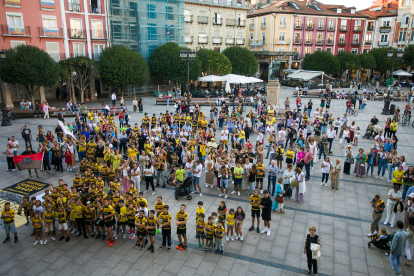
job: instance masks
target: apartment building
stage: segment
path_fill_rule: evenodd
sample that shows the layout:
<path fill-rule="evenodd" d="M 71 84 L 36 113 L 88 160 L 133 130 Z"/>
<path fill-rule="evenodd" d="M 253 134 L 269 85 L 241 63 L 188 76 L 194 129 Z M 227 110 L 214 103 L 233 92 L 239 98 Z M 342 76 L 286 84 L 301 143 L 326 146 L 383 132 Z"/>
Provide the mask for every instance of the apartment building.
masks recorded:
<path fill-rule="evenodd" d="M 248 8 L 246 8 L 244 0 L 186 0 L 184 6 L 184 21 L 185 25 L 184 40 L 186 47 L 196 50 L 200 48 L 206 48 L 221 52 L 228 47 L 236 45 L 244 47 L 245 43 L 246 25 L 246 20 Z"/>
<path fill-rule="evenodd" d="M 412 34 L 414 27 L 414 5 L 413 1 L 409 0 L 400 0 L 399 3 L 395 26 L 395 35 L 391 41 L 393 42 L 392 46 L 402 48 L 410 44 L 414 44 L 414 37 Z"/>

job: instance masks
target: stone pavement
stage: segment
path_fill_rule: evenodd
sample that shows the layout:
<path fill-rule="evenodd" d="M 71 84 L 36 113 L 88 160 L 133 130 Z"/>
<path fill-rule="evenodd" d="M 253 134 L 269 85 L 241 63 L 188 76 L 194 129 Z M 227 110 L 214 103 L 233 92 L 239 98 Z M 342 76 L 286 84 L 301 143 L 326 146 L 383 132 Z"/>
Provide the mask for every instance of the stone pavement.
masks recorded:
<path fill-rule="evenodd" d="M 249 201 L 244 191 L 241 196 L 231 195 L 226 200 L 227 209 L 241 207 L 246 211 L 246 219 L 243 226 L 244 241 L 224 242 L 225 250 L 224 256 L 206 253 L 196 248 L 195 229 L 195 209 L 200 199 L 196 193 L 191 201 L 184 199 L 174 200 L 173 189 L 156 188 L 156 196 L 145 195 L 152 209 L 158 195 L 163 196 L 163 201 L 170 206 L 170 211 L 173 217 L 182 203 L 187 204 L 188 222 L 188 235 L 189 249 L 182 251 L 176 250 L 177 240 L 174 225 L 172 230 L 174 245 L 170 252 L 157 249 L 161 242 L 159 234 L 156 239 L 156 251 L 152 254 L 146 250 L 132 249 L 136 241 L 118 239 L 112 248 L 108 248 L 104 241 L 78 238 L 72 234 L 69 242 L 50 241 L 45 245 L 33 246 L 34 237 L 30 237 L 32 226 L 22 226 L 18 228 L 19 240 L 17 244 L 12 243 L 0 244 L 0 249 L 3 253 L 0 265 L 0 275 L 136 275 L 141 272 L 147 275 L 268 275 L 303 275 L 307 270 L 306 257 L 303 253 L 304 239 L 310 226 L 315 226 L 323 244 L 321 257 L 318 261 L 319 275 L 394 275 L 388 256 L 377 249 L 367 247 L 371 218 L 370 200 L 379 193 L 384 199 L 391 188 L 389 183 L 369 177 L 362 179 L 342 174 L 339 191 L 333 191 L 328 187 L 320 186 L 321 174 L 319 161 L 311 172 L 312 177 L 308 182 L 303 205 L 289 200 L 285 201 L 286 216 L 272 213 L 271 232 L 270 236 L 247 231 L 251 225 Z M 22 148 L 23 142 L 18 130 L 26 122 L 32 130 L 35 138 L 39 123 L 46 130 L 54 130 L 57 122 L 53 119 L 47 120 L 31 118 L 13 120 L 13 126 L 1 128 L 0 136 L 5 145 L 9 136 L 16 135 Z M 355 121 L 360 128 L 362 136 L 371 117 L 376 114 L 383 126 L 386 117 L 380 114 L 384 102 L 369 102 L 366 109 L 350 119 Z M 412 126 L 399 127 L 396 135 L 399 139 L 398 152 L 405 156 L 408 164 L 413 164 L 413 146 L 409 137 L 414 133 Z M 4 188 L 27 178 L 27 172 L 6 173 L 7 165 L 5 158 L 1 158 L 0 165 L 1 176 L 0 189 Z M 202 186 L 204 207 L 207 214 L 216 211 L 222 198 L 218 197 L 219 192 L 215 189 L 208 189 Z M 43 175 L 39 180 L 47 183 L 52 180 L 56 185 L 59 178 L 63 178 L 65 183 L 71 184 L 75 173 L 66 172 Z M 144 99 L 144 111 L 158 114 L 167 110 L 172 111 L 174 107 L 156 106 L 153 96 Z M 345 100 L 332 100 L 331 109 L 336 117 L 341 117 L 345 111 Z M 339 148 L 338 139 L 334 140 L 333 157 L 343 160 L 344 150 Z M 292 89 L 282 87 L 280 96 L 281 102 L 288 96 L 292 98 Z M 358 146 L 367 149 L 373 144 L 373 140 L 361 139 Z M 131 123 L 140 122 L 144 114 L 132 114 Z M 402 267 L 402 275 L 414 275 L 414 269 Z M 128 106 L 132 111 L 132 100 L 126 99 Z M 315 108 L 320 103 L 318 99 L 313 98 Z M 401 102 L 397 102 L 401 109 L 405 106 Z M 202 107 L 203 111 L 209 114 L 207 107 Z M 251 141 L 255 141 L 255 135 L 250 135 Z M 387 226 L 388 233 L 395 231 Z M 99 106 L 99 102 L 87 104 Z M 398 214 L 397 218 L 402 220 L 402 214 Z M 268 187 L 266 178 L 264 188 Z M 402 257 L 402 264 L 407 260 Z M 284 162 L 283 169 L 287 168 Z M 72 122 L 73 118 L 67 120 Z"/>

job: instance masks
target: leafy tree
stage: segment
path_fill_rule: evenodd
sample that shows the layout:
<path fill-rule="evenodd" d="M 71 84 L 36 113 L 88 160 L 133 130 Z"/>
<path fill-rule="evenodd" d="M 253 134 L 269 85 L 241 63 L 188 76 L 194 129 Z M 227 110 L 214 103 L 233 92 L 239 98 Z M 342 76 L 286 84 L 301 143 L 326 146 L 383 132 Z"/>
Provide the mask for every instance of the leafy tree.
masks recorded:
<path fill-rule="evenodd" d="M 349 70 L 355 71 L 360 69 L 361 67 L 361 63 L 358 56 L 352 53 L 347 51 L 344 51 L 337 54 L 337 57 L 340 63 L 342 71 Z"/>
<path fill-rule="evenodd" d="M 387 53 L 390 49 L 394 51 L 394 56 L 396 56 L 396 51 L 398 51 L 394 48 L 388 47 L 390 48 L 374 48 L 368 53 L 371 55 L 375 58 L 376 66 L 376 70 L 382 73 L 384 73 L 389 70 L 392 70 L 392 66 L 393 62 L 392 60 L 388 60 L 387 55 Z M 395 61 L 395 68 L 399 68 L 402 64 L 398 61 Z"/>
<path fill-rule="evenodd" d="M 375 59 L 371 54 L 367 53 L 363 53 L 359 55 L 359 59 L 361 64 L 361 71 L 364 71 L 370 69 L 375 69 L 376 67 L 376 63 Z M 367 77 L 369 77 L 368 75 Z"/>
<path fill-rule="evenodd" d="M 306 55 L 304 60 L 302 64 L 304 69 L 307 70 L 322 71 L 326 74 L 329 74 L 334 75 L 339 73 L 341 69 L 340 63 L 337 57 L 325 51 L 316 51 L 312 54 Z"/>
<path fill-rule="evenodd" d="M 254 76 L 257 71 L 257 61 L 255 57 L 251 51 L 244 47 L 234 46 L 225 49 L 222 53 L 230 60 L 232 68 L 232 73 L 247 76 Z"/>
<path fill-rule="evenodd" d="M 106 85 L 116 88 L 119 94 L 123 96 L 123 88 L 130 85 L 135 85 L 142 86 L 147 84 L 149 80 L 149 71 L 148 66 L 144 58 L 139 54 L 124 46 L 114 45 L 102 51 L 99 60 L 99 73 L 100 77 Z"/>
<path fill-rule="evenodd" d="M 27 89 L 28 95 L 32 103 L 34 103 L 35 94 L 38 92 L 41 86 L 50 86 L 55 85 L 58 80 L 59 74 L 59 66 L 50 56 L 50 55 L 37 47 L 28 45 L 21 45 L 6 51 L 6 58 L 1 67 L 1 74 L 2 78 L 5 82 L 24 85 Z"/>
<path fill-rule="evenodd" d="M 158 47 L 153 51 L 149 60 L 149 67 L 151 75 L 158 78 L 162 80 L 170 80 L 176 83 L 181 83 L 187 81 L 187 61 L 182 61 L 180 57 L 180 51 L 185 50 L 189 51 L 190 49 L 183 47 L 181 47 L 175 43 L 169 42 Z M 190 62 L 190 80 L 196 80 L 201 74 L 201 62 L 198 56 L 196 56 L 195 60 Z"/>
<path fill-rule="evenodd" d="M 77 57 L 66 59 L 68 60 L 61 61 L 61 66 L 66 69 L 62 69 L 64 76 L 70 76 L 70 79 L 75 87 L 79 89 L 80 93 L 80 103 L 84 102 L 84 94 L 85 90 L 89 85 L 89 81 L 91 76 L 96 76 L 97 72 L 96 63 L 88 57 L 82 56 L 77 56 Z"/>
<path fill-rule="evenodd" d="M 201 62 L 201 69 L 205 76 L 206 74 L 223 75 L 230 74 L 232 67 L 230 62 L 228 58 L 223 54 L 217 51 L 212 51 L 214 50 L 204 48 L 200 48 L 197 52 L 197 56 L 198 56 Z"/>
<path fill-rule="evenodd" d="M 413 66 L 414 68 L 414 45 L 409 45 L 407 48 L 406 46 L 403 57 L 403 62 L 404 66 L 412 68 Z"/>

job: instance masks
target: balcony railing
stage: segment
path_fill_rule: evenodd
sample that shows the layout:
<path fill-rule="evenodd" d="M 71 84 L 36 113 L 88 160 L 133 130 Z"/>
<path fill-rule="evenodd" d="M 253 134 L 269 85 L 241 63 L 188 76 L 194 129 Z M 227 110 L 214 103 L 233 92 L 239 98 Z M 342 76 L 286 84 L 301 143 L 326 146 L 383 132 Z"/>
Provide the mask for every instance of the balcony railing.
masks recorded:
<path fill-rule="evenodd" d="M 309 40 L 305 39 L 305 44 L 308 45 L 312 45 L 313 44 L 313 40 L 311 39 Z"/>
<path fill-rule="evenodd" d="M 69 2 L 68 5 L 69 11 L 74 12 L 81 12 L 81 7 L 79 3 L 73 3 Z"/>
<path fill-rule="evenodd" d="M 357 26 L 354 28 L 354 32 L 362 32 L 362 27 L 361 26 Z"/>
<path fill-rule="evenodd" d="M 414 40 L 410 40 L 409 43 L 410 44 L 414 44 Z"/>
<path fill-rule="evenodd" d="M 221 44 L 222 42 L 221 37 L 213 37 L 212 40 L 213 40 L 213 44 Z"/>
<path fill-rule="evenodd" d="M 358 40 L 354 40 L 356 41 L 352 41 L 352 46 L 360 46 L 361 44 L 362 43 Z"/>
<path fill-rule="evenodd" d="M 199 37 L 198 40 L 198 44 L 207 44 L 208 42 L 208 37 Z"/>
<path fill-rule="evenodd" d="M 391 30 L 391 26 L 381 26 L 380 28 L 380 32 L 383 33 L 389 33 Z"/>
<path fill-rule="evenodd" d="M 66 58 L 65 53 L 48 53 L 51 58 L 52 56 L 52 60 L 53 59 L 57 62 L 59 62 L 61 60 L 65 60 Z"/>
<path fill-rule="evenodd" d="M 14 7 L 20 7 L 21 5 L 21 0 L 5 0 L 5 6 Z"/>
<path fill-rule="evenodd" d="M 373 31 L 374 28 L 373 25 L 368 25 L 367 27 L 367 31 Z"/>
<path fill-rule="evenodd" d="M 308 25 L 306 26 L 306 30 L 313 30 L 313 24 Z"/>
<path fill-rule="evenodd" d="M 333 45 L 333 40 L 329 39 L 326 40 L 326 45 Z"/>
<path fill-rule="evenodd" d="M 246 20 L 244 20 L 238 19 L 237 22 L 237 27 L 244 27 L 246 24 Z"/>
<path fill-rule="evenodd" d="M 186 15 L 188 16 L 184 16 L 184 22 L 191 23 L 193 23 L 193 15 Z"/>
<path fill-rule="evenodd" d="M 187 43 L 191 43 L 189 44 L 193 43 L 193 36 L 189 35 L 186 35 L 185 37 L 185 41 L 183 42 Z"/>
<path fill-rule="evenodd" d="M 302 24 L 295 24 L 295 30 L 301 30 L 302 28 Z"/>
<path fill-rule="evenodd" d="M 261 29 L 266 29 L 267 24 L 265 23 L 261 23 Z"/>
<path fill-rule="evenodd" d="M 405 45 L 405 40 L 398 40 L 397 43 L 397 45 Z"/>
<path fill-rule="evenodd" d="M 103 7 L 102 7 L 99 5 L 90 5 L 90 13 L 93 14 L 104 14 Z"/>
<path fill-rule="evenodd" d="M 389 44 L 388 40 L 387 42 L 383 42 L 379 41 L 378 44 L 378 46 L 388 46 Z"/>
<path fill-rule="evenodd" d="M 334 26 L 330 26 L 326 29 L 329 31 L 335 31 L 335 27 Z"/>
<path fill-rule="evenodd" d="M 279 27 L 280 28 L 286 28 L 286 22 L 280 22 Z"/>
<path fill-rule="evenodd" d="M 409 24 L 407 24 L 403 23 L 405 24 L 401 23 L 400 26 L 400 28 L 408 28 Z"/>
<path fill-rule="evenodd" d="M 63 28 L 56 28 L 44 27 L 42 26 L 38 28 L 39 32 L 39 37 L 57 38 L 63 38 Z"/>
<path fill-rule="evenodd" d="M 86 30 L 76 29 L 68 29 L 68 34 L 69 38 L 74 39 L 85 39 L 86 37 Z"/>
<path fill-rule="evenodd" d="M 363 43 L 366 45 L 371 45 L 372 43 L 372 41 L 371 40 L 367 40 Z"/>
<path fill-rule="evenodd" d="M 346 46 L 346 42 L 343 40 L 339 40 L 338 42 L 338 46 Z"/>
<path fill-rule="evenodd" d="M 222 22 L 221 18 L 217 18 L 213 17 L 212 20 L 213 21 L 213 25 L 222 25 Z"/>
<path fill-rule="evenodd" d="M 90 30 L 91 38 L 92 39 L 98 40 L 101 39 L 107 39 L 107 31 L 105 30 Z"/>
<path fill-rule="evenodd" d="M 293 44 L 301 44 L 302 42 L 302 40 L 300 39 L 294 39 Z"/>
<path fill-rule="evenodd" d="M 323 31 L 324 29 L 324 25 L 318 25 L 317 30 L 319 31 Z"/>
<path fill-rule="evenodd" d="M 316 45 L 323 45 L 323 40 L 316 40 Z"/>
<path fill-rule="evenodd" d="M 232 37 L 227 37 L 226 40 L 226 44 L 229 45 L 234 45 L 235 39 Z"/>
<path fill-rule="evenodd" d="M 249 42 L 249 46 L 254 47 L 259 47 L 263 46 L 263 39 L 250 39 Z"/>
<path fill-rule="evenodd" d="M 237 37 L 236 40 L 236 44 L 239 45 L 244 45 L 244 43 L 245 39 L 243 38 Z"/>
<path fill-rule="evenodd" d="M 1 25 L 3 36 L 31 36 L 30 27 L 28 26 L 17 26 Z"/>
<path fill-rule="evenodd" d="M 198 23 L 201 24 L 208 24 L 208 17 L 206 16 L 198 16 Z"/>
<path fill-rule="evenodd" d="M 235 19 L 226 19 L 226 26 L 235 26 Z"/>
<path fill-rule="evenodd" d="M 347 30 L 347 26 L 345 26 L 341 25 L 340 28 L 341 33 L 342 32 L 346 32 Z"/>
<path fill-rule="evenodd" d="M 254 30 L 254 24 L 250 24 L 249 26 L 249 30 Z"/>

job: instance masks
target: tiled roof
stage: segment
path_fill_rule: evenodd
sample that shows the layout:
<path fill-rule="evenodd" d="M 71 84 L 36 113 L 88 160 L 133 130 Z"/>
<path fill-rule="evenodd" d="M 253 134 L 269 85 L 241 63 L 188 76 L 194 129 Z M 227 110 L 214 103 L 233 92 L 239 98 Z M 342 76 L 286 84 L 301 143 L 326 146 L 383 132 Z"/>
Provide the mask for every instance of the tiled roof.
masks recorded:
<path fill-rule="evenodd" d="M 398 1 L 380 5 L 375 5 L 359 11 L 360 12 L 369 16 L 370 19 L 374 19 L 380 17 L 386 17 L 397 16 L 399 2 Z"/>

